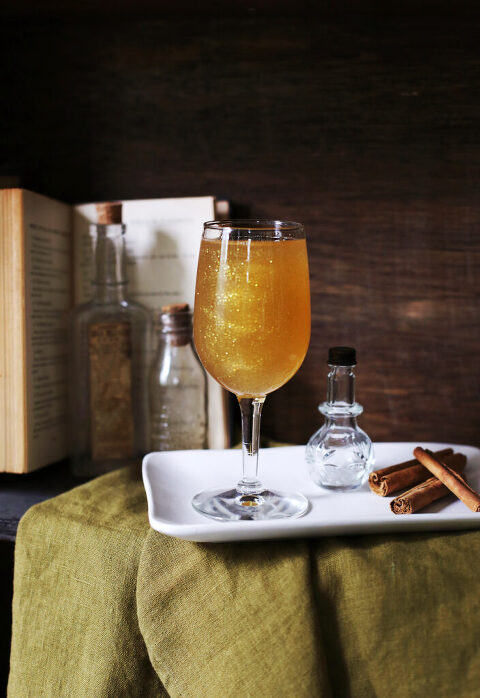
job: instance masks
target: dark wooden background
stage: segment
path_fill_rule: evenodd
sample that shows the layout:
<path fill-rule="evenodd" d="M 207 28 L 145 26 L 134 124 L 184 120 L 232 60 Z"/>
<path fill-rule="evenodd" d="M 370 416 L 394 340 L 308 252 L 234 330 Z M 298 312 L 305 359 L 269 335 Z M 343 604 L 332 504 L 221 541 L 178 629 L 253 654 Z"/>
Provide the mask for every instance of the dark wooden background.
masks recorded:
<path fill-rule="evenodd" d="M 358 348 L 358 398 L 366 409 L 360 423 L 375 440 L 437 440 L 480 445 L 479 413 L 480 267 L 480 22 L 475 3 L 420 2 L 362 3 L 255 2 L 205 6 L 184 2 L 160 11 L 153 2 L 120 3 L 113 14 L 106 5 L 51 2 L 40 9 L 33 0 L 11 4 L 2 24 L 3 65 L 7 67 L 2 80 L 2 161 L 0 175 L 18 177 L 24 186 L 67 201 L 215 194 L 230 199 L 235 215 L 299 220 L 305 224 L 309 238 L 313 317 L 312 341 L 304 366 L 290 384 L 267 399 L 263 431 L 278 439 L 304 442 L 321 422 L 316 406 L 324 398 L 327 348 L 344 343 Z"/>

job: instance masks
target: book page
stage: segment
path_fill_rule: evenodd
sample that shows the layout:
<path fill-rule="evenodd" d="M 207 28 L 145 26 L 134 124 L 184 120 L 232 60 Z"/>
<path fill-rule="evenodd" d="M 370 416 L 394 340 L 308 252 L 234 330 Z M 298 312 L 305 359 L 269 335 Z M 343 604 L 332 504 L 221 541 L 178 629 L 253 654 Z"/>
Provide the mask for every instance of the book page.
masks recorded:
<path fill-rule="evenodd" d="M 123 221 L 127 230 L 125 238 L 127 255 L 128 297 L 157 312 L 163 305 L 188 302 L 192 310 L 194 305 L 196 273 L 197 263 L 204 222 L 215 219 L 215 197 L 191 197 L 182 198 L 129 201 L 123 202 Z M 80 304 L 92 298 L 93 264 L 92 242 L 89 230 L 90 224 L 96 221 L 96 204 L 86 204 L 75 207 L 74 218 L 75 302 Z M 209 432 L 209 448 L 225 448 L 228 444 L 228 421 L 225 395 L 218 383 L 208 375 Z"/>
<path fill-rule="evenodd" d="M 26 340 L 26 376 L 28 415 L 27 420 L 29 471 L 68 456 L 68 343 L 67 332 L 68 312 L 72 306 L 72 207 L 25 190 L 24 195 L 25 302 Z"/>

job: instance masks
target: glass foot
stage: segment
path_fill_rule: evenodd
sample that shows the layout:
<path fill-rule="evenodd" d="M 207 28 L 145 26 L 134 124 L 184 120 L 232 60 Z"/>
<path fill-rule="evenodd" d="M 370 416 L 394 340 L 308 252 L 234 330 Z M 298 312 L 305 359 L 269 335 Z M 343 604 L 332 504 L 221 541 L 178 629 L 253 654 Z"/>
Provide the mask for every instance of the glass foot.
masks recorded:
<path fill-rule="evenodd" d="M 221 521 L 244 520 L 262 520 L 288 518 L 297 518 L 306 513 L 309 507 L 309 501 L 300 493 L 287 493 L 279 491 L 264 490 L 257 494 L 242 494 L 236 488 L 227 491 L 219 490 L 211 490 L 198 493 L 192 500 L 193 507 L 202 514 L 210 518 Z"/>

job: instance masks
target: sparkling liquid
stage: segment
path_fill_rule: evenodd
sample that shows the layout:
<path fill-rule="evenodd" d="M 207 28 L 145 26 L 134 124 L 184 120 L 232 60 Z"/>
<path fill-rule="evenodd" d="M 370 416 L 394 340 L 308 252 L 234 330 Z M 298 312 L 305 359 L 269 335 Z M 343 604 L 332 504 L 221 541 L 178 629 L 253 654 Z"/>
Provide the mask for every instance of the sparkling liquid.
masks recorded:
<path fill-rule="evenodd" d="M 201 245 L 197 275 L 194 322 L 194 338 L 197 351 L 206 370 L 228 390 L 242 397 L 261 397 L 282 386 L 296 373 L 306 354 L 310 336 L 310 296 L 306 242 L 302 239 L 254 240 L 204 240 Z"/>

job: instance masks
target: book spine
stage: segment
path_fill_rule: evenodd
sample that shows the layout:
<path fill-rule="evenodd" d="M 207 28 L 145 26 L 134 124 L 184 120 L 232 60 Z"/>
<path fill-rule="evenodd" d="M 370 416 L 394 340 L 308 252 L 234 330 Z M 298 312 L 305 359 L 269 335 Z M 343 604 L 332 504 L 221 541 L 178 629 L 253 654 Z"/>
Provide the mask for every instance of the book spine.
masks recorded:
<path fill-rule="evenodd" d="M 6 296 L 6 280 L 5 276 L 6 248 L 5 234 L 6 228 L 6 211 L 5 192 L 1 192 L 0 195 L 0 473 L 6 469 L 6 361 L 6 308 L 5 304 Z"/>
<path fill-rule="evenodd" d="M 1 232 L 2 244 L 2 303 L 3 307 L 2 366 L 1 414 L 2 430 L 2 457 L 0 465 L 0 471 L 19 473 L 27 472 L 28 466 L 26 410 L 26 389 L 25 298 L 25 237 L 23 193 L 19 188 L 2 191 L 2 228 Z"/>

